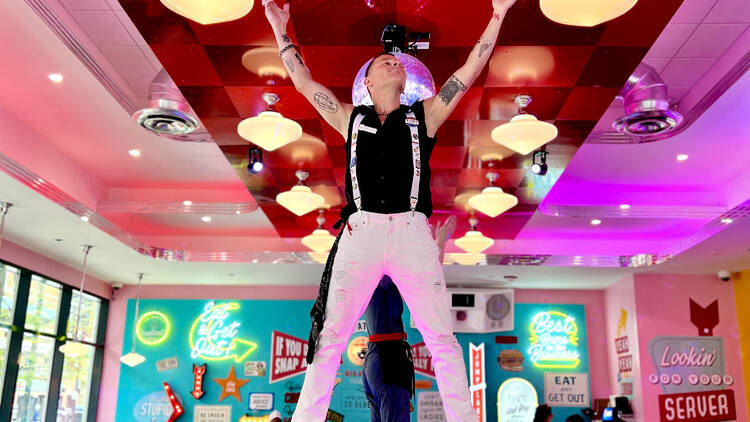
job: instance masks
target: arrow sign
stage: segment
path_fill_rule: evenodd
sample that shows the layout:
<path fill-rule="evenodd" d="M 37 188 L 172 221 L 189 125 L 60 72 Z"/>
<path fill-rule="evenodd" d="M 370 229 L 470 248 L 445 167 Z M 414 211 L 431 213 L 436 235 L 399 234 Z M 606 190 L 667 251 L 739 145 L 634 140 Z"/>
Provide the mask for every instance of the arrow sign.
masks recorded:
<path fill-rule="evenodd" d="M 190 331 L 189 342 L 191 349 L 191 358 L 196 359 L 202 359 L 212 361 L 221 361 L 233 359 L 238 363 L 244 361 L 257 347 L 257 343 L 239 338 L 238 333 L 242 322 L 230 318 L 233 311 L 237 311 L 240 307 L 239 303 L 234 302 L 217 304 L 211 300 L 204 307 L 203 312 L 194 322 Z"/>

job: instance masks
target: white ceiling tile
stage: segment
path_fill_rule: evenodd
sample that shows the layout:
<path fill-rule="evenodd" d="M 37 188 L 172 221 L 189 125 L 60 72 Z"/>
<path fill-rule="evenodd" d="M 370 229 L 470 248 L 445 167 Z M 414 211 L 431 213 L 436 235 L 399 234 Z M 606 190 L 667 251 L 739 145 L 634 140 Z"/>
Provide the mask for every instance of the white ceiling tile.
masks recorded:
<path fill-rule="evenodd" d="M 156 75 L 154 74 L 152 75 L 124 75 L 123 77 L 134 92 L 138 97 L 147 97 L 148 93 L 148 88 L 150 83 Z"/>
<path fill-rule="evenodd" d="M 106 0 L 60 0 L 60 2 L 65 9 L 69 11 L 76 10 L 110 10 L 110 7 Z"/>
<path fill-rule="evenodd" d="M 664 57 L 668 58 L 673 56 L 684 43 L 697 26 L 697 24 L 668 24 L 656 40 L 647 54 L 646 57 Z"/>
<path fill-rule="evenodd" d="M 701 24 L 691 35 L 683 46 L 676 55 L 678 57 L 720 57 L 726 50 L 748 26 L 748 24 Z"/>
<path fill-rule="evenodd" d="M 683 2 L 675 13 L 669 23 L 700 23 L 716 2 L 718 0 L 684 0 Z"/>
<path fill-rule="evenodd" d="M 123 10 L 113 12 L 121 24 L 126 30 L 130 35 L 132 39 L 136 45 L 148 45 L 144 39 L 129 17 Z"/>
<path fill-rule="evenodd" d="M 669 58 L 644 58 L 643 63 L 644 63 L 653 67 L 657 73 L 660 73 L 667 64 L 671 59 Z"/>
<path fill-rule="evenodd" d="M 669 87 L 686 86 L 693 86 L 696 81 L 708 70 L 715 61 L 715 59 L 709 58 L 673 58 L 661 72 L 662 79 Z"/>
<path fill-rule="evenodd" d="M 750 23 L 750 0 L 718 0 L 716 6 L 709 12 L 704 21 L 704 23 Z"/>
<path fill-rule="evenodd" d="M 121 75 L 150 75 L 154 74 L 154 69 L 138 46 L 100 46 L 100 48 L 113 66 L 118 70 Z"/>
<path fill-rule="evenodd" d="M 113 11 L 122 11 L 123 9 L 118 0 L 105 0 Z"/>
<path fill-rule="evenodd" d="M 148 45 L 143 46 L 139 46 L 145 56 L 156 72 L 160 71 L 163 67 L 159 60 Z"/>
<path fill-rule="evenodd" d="M 113 11 L 82 11 L 72 11 L 71 14 L 77 22 L 95 44 L 100 45 L 132 45 L 133 41 L 131 37 L 125 29 L 120 23 L 115 15 Z"/>

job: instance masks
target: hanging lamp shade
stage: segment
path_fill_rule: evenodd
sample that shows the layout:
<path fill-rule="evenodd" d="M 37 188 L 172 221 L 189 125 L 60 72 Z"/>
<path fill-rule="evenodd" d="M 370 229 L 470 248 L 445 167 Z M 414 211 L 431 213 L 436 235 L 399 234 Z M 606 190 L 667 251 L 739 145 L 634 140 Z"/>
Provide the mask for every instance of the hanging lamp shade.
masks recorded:
<path fill-rule="evenodd" d="M 494 218 L 518 204 L 518 199 L 513 195 L 505 193 L 501 188 L 494 186 L 489 186 L 480 193 L 469 198 L 468 203 L 470 207 L 492 218 Z M 497 178 L 499 174 L 491 172 L 486 175 L 492 185 Z"/>
<path fill-rule="evenodd" d="M 465 235 L 459 238 L 454 241 L 455 245 L 469 254 L 479 254 L 494 244 L 494 240 L 483 235 L 480 231 L 476 230 L 476 225 L 478 221 L 476 217 L 472 215 L 469 221 L 472 230 L 467 231 Z"/>
<path fill-rule="evenodd" d="M 329 254 L 328 250 L 324 252 L 308 252 L 309 256 L 316 262 L 322 264 L 326 264 Z"/>
<path fill-rule="evenodd" d="M 276 201 L 282 206 L 298 216 L 301 216 L 324 206 L 325 200 L 323 196 L 316 193 L 312 192 L 310 188 L 301 183 L 310 175 L 306 172 L 298 170 L 295 174 L 299 180 L 298 184 L 294 186 L 288 191 L 282 192 L 276 196 Z"/>
<path fill-rule="evenodd" d="M 257 145 L 267 151 L 272 151 L 280 147 L 288 144 L 298 139 L 302 136 L 302 128 L 298 123 L 290 119 L 283 117 L 279 112 L 268 110 L 260 113 L 255 117 L 247 118 L 241 121 L 237 127 L 238 134 L 244 139 Z M 278 95 L 266 92 L 262 97 L 270 107 L 278 101 Z"/>
<path fill-rule="evenodd" d="M 494 244 L 494 240 L 485 236 L 478 230 L 472 230 L 467 232 L 464 236 L 455 240 L 455 245 L 469 254 L 478 254 L 480 253 Z"/>
<path fill-rule="evenodd" d="M 313 253 L 320 255 L 312 255 L 310 256 L 318 262 L 325 263 L 325 259 L 327 259 L 328 252 L 331 248 L 336 238 L 323 228 L 323 224 L 325 223 L 325 218 L 323 215 L 323 209 L 319 209 L 319 214 L 315 221 L 318 223 L 318 228 L 311 234 L 302 238 L 301 241 L 307 247 L 314 251 Z M 325 255 L 324 259 L 321 255 Z"/>
<path fill-rule="evenodd" d="M 520 95 L 515 98 L 514 102 L 519 105 L 520 109 L 519 113 L 512 118 L 510 122 L 500 125 L 494 128 L 491 133 L 491 137 L 493 141 L 508 148 L 513 150 L 522 155 L 526 155 L 556 138 L 558 134 L 557 128 L 552 124 L 538 120 L 535 116 L 525 113 L 525 108 L 531 101 L 531 97 L 526 95 Z"/>
<path fill-rule="evenodd" d="M 315 229 L 313 233 L 309 235 L 302 238 L 302 243 L 309 248 L 315 252 L 322 253 L 327 251 L 331 249 L 335 240 L 335 236 L 331 235 L 326 229 Z M 327 259 L 327 253 L 326 256 Z"/>
<path fill-rule="evenodd" d="M 123 364 L 134 367 L 142 363 L 146 360 L 144 356 L 136 352 L 136 327 L 139 316 L 139 311 L 140 291 L 142 280 L 144 273 L 138 273 L 138 279 L 136 300 L 133 324 L 132 346 L 130 352 L 120 357 L 120 360 Z"/>
<path fill-rule="evenodd" d="M 637 0 L 598 0 L 594 1 L 588 0 L 540 0 L 540 9 L 546 17 L 555 22 L 566 25 L 588 27 L 592 27 L 616 18 L 628 12 L 637 2 Z"/>
<path fill-rule="evenodd" d="M 457 264 L 471 266 L 476 265 L 480 263 L 485 259 L 485 255 L 481 253 L 455 253 L 451 255 L 452 261 Z"/>
<path fill-rule="evenodd" d="M 67 357 L 71 357 L 78 356 L 82 355 L 88 351 L 88 347 L 82 343 L 74 340 L 67 340 L 66 343 L 59 347 L 60 352 Z"/>
<path fill-rule="evenodd" d="M 253 6 L 255 0 L 222 0 L 218 1 L 202 0 L 161 0 L 161 3 L 170 10 L 188 19 L 204 25 L 226 22 L 242 18 L 249 13 Z"/>
<path fill-rule="evenodd" d="M 86 276 L 87 260 L 89 254 L 92 247 L 91 245 L 82 245 L 82 248 L 84 255 L 81 273 L 82 274 L 80 288 L 79 287 L 78 309 L 74 333 L 71 339 L 67 339 L 66 343 L 59 347 L 59 351 L 64 355 L 68 357 L 72 357 L 81 355 L 87 352 L 90 348 L 79 341 L 78 335 L 82 309 L 82 303 L 84 299 L 83 294 Z"/>

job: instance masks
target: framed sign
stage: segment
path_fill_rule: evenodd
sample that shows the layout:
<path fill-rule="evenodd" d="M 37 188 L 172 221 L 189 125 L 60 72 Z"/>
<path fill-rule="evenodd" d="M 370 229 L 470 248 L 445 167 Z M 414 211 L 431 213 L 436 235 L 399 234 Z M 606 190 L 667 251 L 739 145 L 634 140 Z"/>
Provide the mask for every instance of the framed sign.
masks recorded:
<path fill-rule="evenodd" d="M 589 407 L 590 403 L 588 374 L 582 373 L 545 373 L 545 403 L 554 407 Z"/>
<path fill-rule="evenodd" d="M 538 403 L 538 398 L 537 391 L 530 382 L 522 378 L 511 378 L 502 383 L 498 390 L 497 401 L 499 422 L 527 422 L 533 420 Z"/>
<path fill-rule="evenodd" d="M 194 415 L 193 422 L 231 422 L 231 406 L 205 405 L 196 405 L 194 408 Z"/>

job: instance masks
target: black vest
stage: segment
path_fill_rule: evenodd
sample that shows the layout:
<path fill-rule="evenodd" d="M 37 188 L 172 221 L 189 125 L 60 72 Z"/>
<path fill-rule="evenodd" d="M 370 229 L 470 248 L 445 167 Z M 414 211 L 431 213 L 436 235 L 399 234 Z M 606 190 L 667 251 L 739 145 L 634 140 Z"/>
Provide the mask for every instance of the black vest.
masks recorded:
<path fill-rule="evenodd" d="M 410 127 L 405 123 L 408 107 L 402 104 L 400 108 L 390 113 L 382 125 L 377 114 L 372 106 L 356 106 L 350 117 L 346 147 L 347 166 L 345 175 L 347 204 L 341 211 L 340 217 L 344 220 L 357 211 L 353 198 L 350 171 L 351 158 L 350 154 L 352 131 L 355 117 L 362 112 L 365 116 L 361 123 L 357 145 L 357 174 L 362 200 L 362 210 L 376 213 L 387 214 L 410 211 L 410 197 L 413 174 Z M 429 217 L 432 212 L 432 203 L 430 187 L 431 172 L 429 162 L 436 138 L 427 136 L 423 102 L 418 100 L 410 107 L 419 122 L 418 128 L 421 158 L 421 173 L 418 202 L 415 210 Z M 378 130 L 375 134 L 362 130 L 362 126 Z"/>

